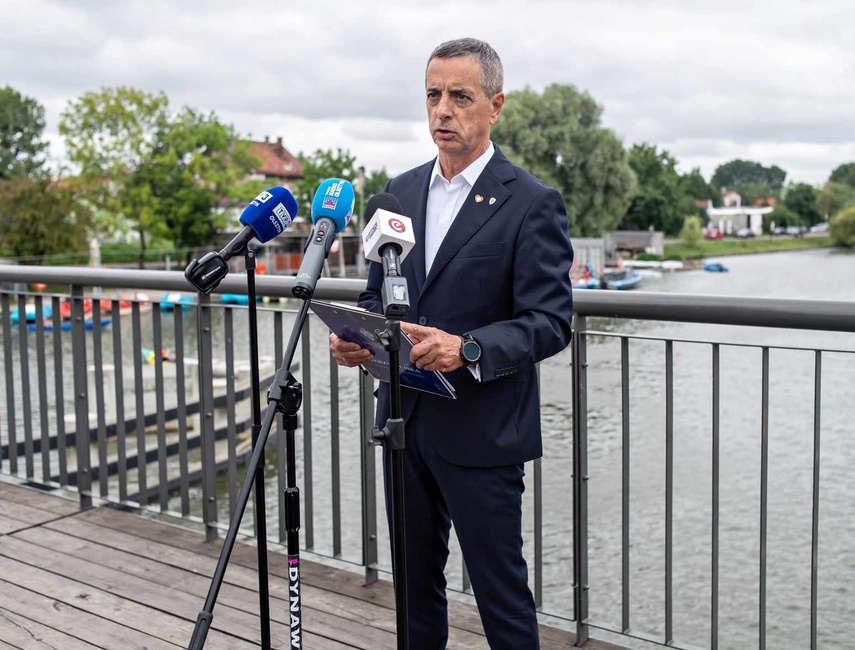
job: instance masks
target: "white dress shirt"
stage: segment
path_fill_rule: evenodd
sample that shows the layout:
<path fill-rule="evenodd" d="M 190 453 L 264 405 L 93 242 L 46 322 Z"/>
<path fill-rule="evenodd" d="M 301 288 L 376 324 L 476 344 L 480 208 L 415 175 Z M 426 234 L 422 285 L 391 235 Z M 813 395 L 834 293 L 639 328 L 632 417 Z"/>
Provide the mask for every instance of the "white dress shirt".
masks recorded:
<path fill-rule="evenodd" d="M 495 148 L 492 141 L 487 150 L 460 173 L 449 180 L 443 178 L 438 157 L 436 159 L 430 180 L 426 208 L 425 243 L 425 275 L 427 276 L 442 242 L 447 234 L 455 218 L 475 183 L 494 154 Z"/>
<path fill-rule="evenodd" d="M 454 220 L 463 204 L 467 200 L 472 188 L 494 154 L 495 148 L 492 141 L 487 150 L 460 173 L 448 181 L 442 174 L 438 156 L 435 162 L 430 181 L 426 209 L 425 240 L 424 246 L 425 256 L 425 275 L 428 275 L 437 253 Z M 476 380 L 480 381 L 480 364 L 468 367 Z"/>

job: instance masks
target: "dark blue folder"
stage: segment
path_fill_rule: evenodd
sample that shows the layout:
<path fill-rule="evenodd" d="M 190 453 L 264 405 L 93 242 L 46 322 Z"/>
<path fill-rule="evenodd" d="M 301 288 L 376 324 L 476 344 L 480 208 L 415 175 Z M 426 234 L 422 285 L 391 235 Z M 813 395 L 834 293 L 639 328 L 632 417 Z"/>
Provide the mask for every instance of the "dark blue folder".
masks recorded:
<path fill-rule="evenodd" d="M 373 359 L 362 367 L 378 380 L 389 382 L 390 378 L 389 355 L 375 333 L 385 329 L 385 317 L 354 306 L 312 300 L 310 305 L 313 312 L 341 339 L 358 343 L 373 353 Z M 401 386 L 456 399 L 455 390 L 441 372 L 420 369 L 408 359 L 413 344 L 402 331 L 399 361 Z"/>

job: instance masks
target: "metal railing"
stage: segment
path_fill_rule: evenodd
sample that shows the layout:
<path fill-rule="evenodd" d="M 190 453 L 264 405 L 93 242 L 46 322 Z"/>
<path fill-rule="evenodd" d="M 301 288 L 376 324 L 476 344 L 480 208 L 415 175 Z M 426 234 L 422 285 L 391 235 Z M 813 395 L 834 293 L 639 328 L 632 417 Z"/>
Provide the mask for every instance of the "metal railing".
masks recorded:
<path fill-rule="evenodd" d="M 823 360 L 831 356 L 851 361 L 855 346 L 709 340 L 672 333 L 634 332 L 636 322 L 675 324 L 695 323 L 833 333 L 855 332 L 855 303 L 588 291 L 575 293 L 574 341 L 567 351 L 569 406 L 546 428 L 545 459 L 533 462 L 533 493 L 527 497 L 527 542 L 533 545 L 533 589 L 538 607 L 552 621 L 572 621 L 580 645 L 592 630 L 674 647 L 729 647 L 719 633 L 736 634 L 737 615 L 722 617 L 721 546 L 723 466 L 729 467 L 732 454 L 722 452 L 722 354 L 760 352 L 759 499 L 757 553 L 756 618 L 751 618 L 759 649 L 767 645 L 770 466 L 770 359 L 781 351 L 805 352 L 813 357 L 810 498 L 809 647 L 819 647 L 819 562 L 821 471 Z M 212 296 L 195 295 L 190 308 L 161 313 L 157 296 L 121 302 L 119 291 L 187 292 L 183 273 L 0 266 L 0 331 L 3 343 L 4 414 L 0 419 L 0 472 L 46 486 L 75 490 L 84 509 L 100 499 L 202 522 L 209 540 L 218 535 L 235 500 L 239 466 L 248 451 L 244 433 L 249 431 L 248 388 L 239 368 L 249 360 L 239 343 L 245 309 L 218 304 L 218 293 L 244 293 L 246 280 L 236 273 L 226 278 Z M 328 354 L 325 330 L 310 319 L 304 328 L 298 370 L 304 391 L 298 466 L 303 512 L 302 544 L 306 550 L 362 566 L 368 583 L 387 569 L 384 527 L 376 523 L 382 495 L 374 448 L 368 444 L 374 412 L 373 379 L 358 372 L 341 373 Z M 693 632 L 686 633 L 684 602 L 698 599 L 677 597 L 675 557 L 687 554 L 674 539 L 686 497 L 677 487 L 682 467 L 707 464 L 708 520 L 695 528 L 697 538 L 708 538 L 709 572 L 697 577 L 698 591 L 708 591 L 707 616 L 692 615 Z M 691 356 L 693 366 L 709 363 L 698 383 L 709 388 L 709 456 L 682 463 L 676 459 L 682 444 L 697 444 L 696 424 L 681 428 L 677 352 L 698 348 L 710 351 Z M 285 330 L 294 322 L 290 277 L 257 277 L 258 295 L 287 303 L 259 308 L 262 347 L 273 352 L 261 365 L 267 383 L 283 355 Z M 279 479 L 267 497 L 278 509 L 278 539 L 284 540 L 283 495 L 285 482 L 284 436 L 276 436 L 266 457 Z M 543 464 L 564 440 L 572 440 L 572 505 L 565 501 L 554 474 Z M 637 527 L 639 499 L 661 505 L 661 548 L 640 557 L 634 546 L 648 544 L 649 518 Z M 322 300 L 354 301 L 365 281 L 324 278 L 315 295 Z M 615 397 L 608 416 L 619 432 L 615 449 L 603 451 L 598 438 L 604 431 L 596 400 Z M 642 406 L 645 419 L 665 418 L 661 425 L 637 427 L 635 391 L 661 390 L 661 407 Z M 636 598 L 634 589 L 661 551 L 661 585 L 650 598 Z M 608 547 L 608 569 L 621 577 L 603 587 L 591 579 Z M 564 370 L 559 362 L 541 368 L 541 381 L 554 383 Z M 25 289 L 36 282 L 70 290 L 44 294 Z M 662 489 L 636 488 L 638 476 L 647 480 L 660 475 Z M 617 475 L 615 507 L 600 488 Z M 559 575 L 572 567 L 572 590 L 562 590 Z M 651 435 L 661 446 L 655 455 L 643 456 Z M 619 521 L 619 534 L 602 533 L 596 527 Z M 465 567 L 449 567 L 468 591 Z M 651 357 L 632 363 L 636 349 L 653 349 Z M 608 470 L 592 474 L 592 466 L 605 463 Z M 605 377 L 607 391 L 594 388 Z M 594 603 L 592 592 L 609 602 Z M 700 629 L 707 642 L 696 644 Z"/>

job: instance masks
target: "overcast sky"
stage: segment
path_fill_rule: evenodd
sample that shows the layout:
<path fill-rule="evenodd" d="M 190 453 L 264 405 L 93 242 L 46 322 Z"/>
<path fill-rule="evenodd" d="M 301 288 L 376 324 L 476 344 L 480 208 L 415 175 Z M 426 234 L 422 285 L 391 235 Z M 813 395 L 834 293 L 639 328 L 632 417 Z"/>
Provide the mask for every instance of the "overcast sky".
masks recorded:
<path fill-rule="evenodd" d="M 615 0 L 603 2 L 474 0 L 453 2 L 282 0 L 53 0 L 0 0 L 0 86 L 9 85 L 45 106 L 52 157 L 61 158 L 64 150 L 57 132 L 61 110 L 82 93 L 125 84 L 149 92 L 165 91 L 175 109 L 186 105 L 216 115 L 252 139 L 281 137 L 291 153 L 346 148 L 369 170 L 385 167 L 394 175 L 436 154 L 427 131 L 423 97 L 425 60 L 435 45 L 452 38 L 469 35 L 488 41 L 504 60 L 506 91 L 568 83 L 590 93 L 604 108 L 603 120 L 628 146 L 648 141 L 666 149 L 677 158 L 681 172 L 699 166 L 708 180 L 717 165 L 737 157 L 787 169 L 789 180 L 821 183 L 838 164 L 855 160 L 855 0 L 719 0 Z"/>

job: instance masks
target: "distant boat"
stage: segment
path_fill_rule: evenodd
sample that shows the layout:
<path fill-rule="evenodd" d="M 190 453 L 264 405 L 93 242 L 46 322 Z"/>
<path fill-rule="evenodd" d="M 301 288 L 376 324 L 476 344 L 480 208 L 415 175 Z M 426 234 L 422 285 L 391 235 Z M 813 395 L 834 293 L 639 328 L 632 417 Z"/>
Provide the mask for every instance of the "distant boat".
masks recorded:
<path fill-rule="evenodd" d="M 184 309 L 190 308 L 195 301 L 194 296 L 193 295 L 177 292 L 171 292 L 164 295 L 160 300 L 160 311 L 173 311 L 178 304 Z"/>
<path fill-rule="evenodd" d="M 573 287 L 581 289 L 594 289 L 627 290 L 635 288 L 640 284 L 642 277 L 640 273 L 631 269 L 613 269 L 607 270 L 601 273 L 597 273 L 589 263 L 586 267 L 585 275 L 573 282 Z"/>
<path fill-rule="evenodd" d="M 60 331 L 70 331 L 72 328 L 73 322 L 70 320 L 62 320 L 60 323 Z M 53 331 L 54 327 L 53 319 L 43 319 L 43 325 L 44 331 Z M 92 318 L 87 318 L 83 320 L 85 330 L 91 330 L 94 328 L 95 322 Z M 102 327 L 109 325 L 112 321 L 112 316 L 104 316 L 98 321 Z M 27 323 L 27 331 L 37 331 L 37 323 Z"/>
<path fill-rule="evenodd" d="M 239 294 L 225 293 L 220 296 L 220 301 L 222 304 L 233 305 L 244 305 L 244 306 L 249 304 L 249 296 L 246 294 Z"/>
<path fill-rule="evenodd" d="M 29 304 L 25 306 L 25 318 L 27 323 L 35 323 L 37 319 L 35 304 Z M 49 319 L 52 315 L 52 307 L 49 303 L 42 304 L 41 315 L 42 319 Z M 10 309 L 10 321 L 13 325 L 19 323 L 20 319 L 20 314 L 17 308 Z"/>
<path fill-rule="evenodd" d="M 711 272 L 727 272 L 729 271 L 728 267 L 724 266 L 721 262 L 709 262 L 704 265 L 704 270 Z"/>

